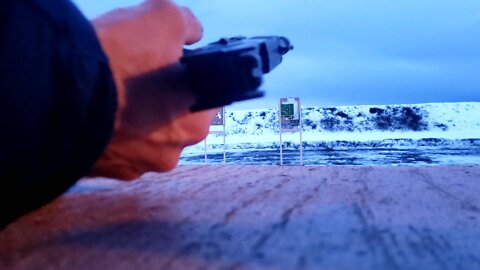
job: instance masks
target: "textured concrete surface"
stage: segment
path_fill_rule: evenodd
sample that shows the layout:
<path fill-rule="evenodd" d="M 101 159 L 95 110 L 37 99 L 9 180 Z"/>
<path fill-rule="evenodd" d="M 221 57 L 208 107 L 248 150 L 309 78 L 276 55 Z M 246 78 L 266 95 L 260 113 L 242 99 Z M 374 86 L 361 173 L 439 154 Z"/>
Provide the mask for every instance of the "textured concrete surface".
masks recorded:
<path fill-rule="evenodd" d="M 480 166 L 414 167 L 316 167 L 238 166 L 201 165 L 195 166 L 182 166 L 167 174 L 147 174 L 138 181 L 122 182 L 109 179 L 84 179 L 63 196 L 35 212 L 27 215 L 0 232 L 0 269 L 280 269 L 480 269 Z"/>

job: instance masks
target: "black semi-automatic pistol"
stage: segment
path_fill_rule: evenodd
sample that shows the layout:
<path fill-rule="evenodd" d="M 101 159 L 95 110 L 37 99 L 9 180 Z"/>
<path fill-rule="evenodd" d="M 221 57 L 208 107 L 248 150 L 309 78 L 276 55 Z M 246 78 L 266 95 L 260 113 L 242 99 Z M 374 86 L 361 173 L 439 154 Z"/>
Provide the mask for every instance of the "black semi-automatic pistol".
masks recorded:
<path fill-rule="evenodd" d="M 258 89 L 262 82 L 262 75 L 269 72 L 281 63 L 283 55 L 293 48 L 288 39 L 280 36 L 261 36 L 248 38 L 239 36 L 230 38 L 223 38 L 218 41 L 197 49 L 189 50 L 184 50 L 184 55 L 180 61 L 187 66 L 187 84 L 195 93 L 198 97 L 197 102 L 191 107 L 191 111 L 198 111 L 228 105 L 234 102 L 263 96 L 264 92 Z"/>

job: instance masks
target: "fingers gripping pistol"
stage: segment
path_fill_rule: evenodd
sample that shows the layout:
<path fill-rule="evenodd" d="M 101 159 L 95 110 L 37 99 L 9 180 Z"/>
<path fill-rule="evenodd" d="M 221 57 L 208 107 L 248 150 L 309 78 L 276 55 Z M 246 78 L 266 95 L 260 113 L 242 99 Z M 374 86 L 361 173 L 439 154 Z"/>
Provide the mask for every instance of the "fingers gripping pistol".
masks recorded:
<path fill-rule="evenodd" d="M 281 63 L 283 55 L 293 48 L 288 39 L 284 37 L 276 36 L 260 36 L 251 38 L 239 37 L 225 38 L 197 49 L 191 50 L 184 50 L 184 55 L 180 61 L 187 66 L 187 84 L 195 93 L 198 97 L 197 102 L 191 107 L 191 111 L 198 111 L 228 105 L 236 101 L 246 100 L 263 96 L 265 93 L 257 89 L 262 83 L 262 76 L 269 72 Z"/>

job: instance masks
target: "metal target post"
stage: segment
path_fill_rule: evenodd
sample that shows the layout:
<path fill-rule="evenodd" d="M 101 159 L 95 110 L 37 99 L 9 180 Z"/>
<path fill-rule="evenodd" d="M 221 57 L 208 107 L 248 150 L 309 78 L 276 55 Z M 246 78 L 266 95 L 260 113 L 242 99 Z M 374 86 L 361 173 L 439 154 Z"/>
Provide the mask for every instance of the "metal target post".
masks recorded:
<path fill-rule="evenodd" d="M 280 165 L 283 165 L 283 146 L 282 133 L 288 133 L 299 132 L 300 138 L 300 165 L 303 165 L 303 153 L 302 130 L 301 105 L 299 97 L 290 97 L 286 98 L 279 98 L 279 111 L 278 115 L 279 119 L 280 150 Z"/>
<path fill-rule="evenodd" d="M 212 122 L 211 126 L 222 126 L 222 130 L 210 130 L 208 135 L 212 134 L 216 134 L 224 136 L 223 137 L 223 163 L 226 163 L 226 137 L 225 116 L 225 109 L 226 108 L 222 107 L 217 115 Z M 205 154 L 205 164 L 207 161 L 207 138 L 205 138 L 204 143 L 204 147 L 205 151 L 204 156 Z"/>

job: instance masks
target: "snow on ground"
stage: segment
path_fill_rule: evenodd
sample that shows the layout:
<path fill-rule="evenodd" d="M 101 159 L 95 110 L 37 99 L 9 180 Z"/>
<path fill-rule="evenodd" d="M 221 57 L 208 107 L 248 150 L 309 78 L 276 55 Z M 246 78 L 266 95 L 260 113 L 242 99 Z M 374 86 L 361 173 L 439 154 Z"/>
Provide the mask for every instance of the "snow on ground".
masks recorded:
<path fill-rule="evenodd" d="M 480 138 L 480 102 L 463 102 L 461 103 L 436 103 L 414 104 L 349 106 L 333 107 L 328 108 L 318 107 L 302 108 L 302 139 L 304 147 L 328 147 L 333 148 L 344 147 L 390 147 L 394 148 L 409 147 L 439 147 L 467 147 L 471 144 L 478 144 L 478 140 L 470 140 Z M 245 111 L 230 111 L 226 108 L 226 149 L 231 150 L 252 150 L 279 147 L 279 132 L 278 113 L 277 109 L 264 109 Z M 223 150 L 223 136 L 216 134 L 210 134 L 207 139 L 207 143 L 210 150 Z M 187 148 L 182 155 L 204 152 L 205 141 Z M 283 141 L 298 144 L 300 140 L 299 133 L 282 134 Z M 223 130 L 223 127 L 212 126 L 211 131 Z"/>

